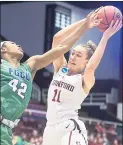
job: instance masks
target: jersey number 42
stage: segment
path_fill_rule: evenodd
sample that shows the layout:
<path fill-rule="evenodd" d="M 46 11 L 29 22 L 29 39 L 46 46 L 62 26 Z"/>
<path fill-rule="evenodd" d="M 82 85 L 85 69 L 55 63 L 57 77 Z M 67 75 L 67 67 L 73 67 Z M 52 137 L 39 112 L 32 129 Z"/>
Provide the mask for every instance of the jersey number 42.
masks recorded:
<path fill-rule="evenodd" d="M 12 91 L 15 92 L 17 92 L 18 96 L 19 95 L 23 100 L 25 96 L 23 95 L 25 94 L 27 89 L 27 85 L 25 83 L 21 83 L 20 86 L 20 88 L 17 88 L 17 86 L 19 82 L 17 79 L 14 79 L 9 82 L 9 86 L 13 87 L 12 88 Z"/>

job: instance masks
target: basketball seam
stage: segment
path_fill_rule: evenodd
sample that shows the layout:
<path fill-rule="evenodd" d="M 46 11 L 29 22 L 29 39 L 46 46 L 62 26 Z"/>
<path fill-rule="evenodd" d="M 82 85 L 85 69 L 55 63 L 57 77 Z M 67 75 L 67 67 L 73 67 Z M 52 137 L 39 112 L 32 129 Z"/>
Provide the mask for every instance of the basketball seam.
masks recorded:
<path fill-rule="evenodd" d="M 109 25 L 102 22 L 99 22 L 104 25 Z M 99 17 L 96 18 L 99 19 Z"/>
<path fill-rule="evenodd" d="M 112 19 L 110 23 L 111 23 L 114 18 L 116 10 L 114 6 L 114 14 Z"/>
<path fill-rule="evenodd" d="M 105 6 L 104 8 L 104 12 L 105 16 L 108 26 L 109 26 L 108 20 L 106 15 Z"/>
<path fill-rule="evenodd" d="M 99 22 L 104 25 L 109 25 L 102 22 Z"/>

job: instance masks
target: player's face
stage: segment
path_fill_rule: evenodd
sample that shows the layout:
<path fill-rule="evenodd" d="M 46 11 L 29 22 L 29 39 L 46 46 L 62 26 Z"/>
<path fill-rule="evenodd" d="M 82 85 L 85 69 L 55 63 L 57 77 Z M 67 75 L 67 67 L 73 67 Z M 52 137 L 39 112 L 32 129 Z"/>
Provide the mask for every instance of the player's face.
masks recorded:
<path fill-rule="evenodd" d="M 87 51 L 84 47 L 80 46 L 75 47 L 72 51 L 72 52 L 69 58 L 68 64 L 68 68 L 75 72 L 79 72 L 84 68 L 85 68 L 86 65 L 88 61 L 87 56 Z"/>
<path fill-rule="evenodd" d="M 5 52 L 12 56 L 12 57 L 16 57 L 20 59 L 21 60 L 23 56 L 23 52 L 24 54 L 22 47 L 21 46 L 16 44 L 16 43 L 10 41 L 6 41 L 8 42 L 5 42 Z"/>

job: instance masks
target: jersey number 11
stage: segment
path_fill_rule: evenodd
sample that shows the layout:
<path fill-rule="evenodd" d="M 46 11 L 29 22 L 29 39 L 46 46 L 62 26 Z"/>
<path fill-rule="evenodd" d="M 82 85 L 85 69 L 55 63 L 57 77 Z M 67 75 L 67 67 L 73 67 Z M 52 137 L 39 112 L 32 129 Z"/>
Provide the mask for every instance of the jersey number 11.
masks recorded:
<path fill-rule="evenodd" d="M 54 96 L 52 100 L 52 101 L 60 103 L 60 98 L 61 90 L 55 89 L 54 92 Z"/>

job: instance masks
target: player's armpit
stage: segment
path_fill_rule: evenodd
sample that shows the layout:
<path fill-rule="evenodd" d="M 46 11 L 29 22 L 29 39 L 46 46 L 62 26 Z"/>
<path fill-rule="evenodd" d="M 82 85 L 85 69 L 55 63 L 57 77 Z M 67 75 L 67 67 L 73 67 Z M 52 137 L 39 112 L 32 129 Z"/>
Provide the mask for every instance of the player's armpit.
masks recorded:
<path fill-rule="evenodd" d="M 54 61 L 53 60 L 54 72 L 57 73 L 58 72 L 60 68 L 67 65 L 67 62 L 64 56 L 65 55 L 62 56 L 58 58 Z"/>

